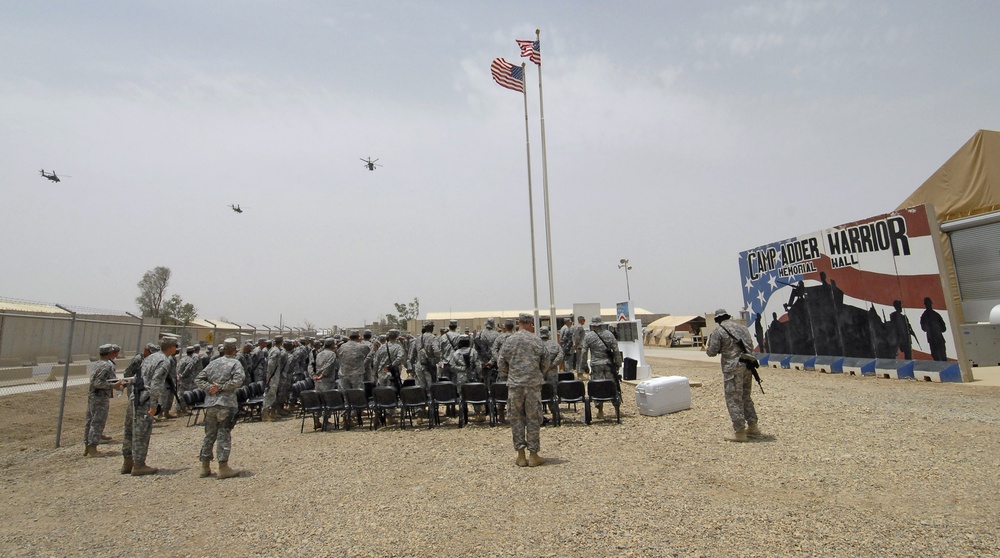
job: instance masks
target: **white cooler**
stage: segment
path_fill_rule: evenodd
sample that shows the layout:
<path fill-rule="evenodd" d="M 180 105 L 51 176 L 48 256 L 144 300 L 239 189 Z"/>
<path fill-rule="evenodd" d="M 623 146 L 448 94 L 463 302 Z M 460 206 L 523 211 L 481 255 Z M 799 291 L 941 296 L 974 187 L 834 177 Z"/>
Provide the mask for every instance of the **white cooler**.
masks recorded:
<path fill-rule="evenodd" d="M 639 413 L 648 416 L 656 416 L 688 409 L 691 407 L 691 394 L 688 378 L 681 376 L 669 376 L 649 379 L 638 383 L 636 387 L 636 400 Z"/>

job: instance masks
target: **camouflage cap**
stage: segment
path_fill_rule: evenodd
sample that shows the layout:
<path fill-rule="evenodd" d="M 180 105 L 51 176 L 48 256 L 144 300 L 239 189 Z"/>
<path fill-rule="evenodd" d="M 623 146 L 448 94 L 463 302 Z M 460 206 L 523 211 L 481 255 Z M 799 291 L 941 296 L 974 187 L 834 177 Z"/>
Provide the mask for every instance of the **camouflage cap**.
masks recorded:
<path fill-rule="evenodd" d="M 715 311 L 715 320 L 718 321 L 727 319 L 731 317 L 729 313 L 723 308 L 721 308 Z"/>
<path fill-rule="evenodd" d="M 424 327 L 433 327 L 434 325 L 434 321 L 432 320 L 425 320 L 423 324 Z"/>
<path fill-rule="evenodd" d="M 349 338 L 354 338 L 359 337 L 361 336 L 361 332 L 356 329 L 354 329 L 349 331 Z"/>
<path fill-rule="evenodd" d="M 104 344 L 99 346 L 99 354 L 103 356 L 114 352 L 114 346 L 116 345 L 110 344 Z"/>
<path fill-rule="evenodd" d="M 279 343 L 283 343 L 284 339 L 283 335 L 278 335 L 274 337 L 274 342 Z"/>
<path fill-rule="evenodd" d="M 151 352 L 155 352 L 159 351 L 159 347 L 158 345 L 151 342 L 146 345 L 145 349 Z"/>
<path fill-rule="evenodd" d="M 486 326 L 491 326 L 495 325 L 495 321 L 494 318 L 487 318 L 485 322 Z"/>
<path fill-rule="evenodd" d="M 325 348 L 330 347 L 336 345 L 338 339 L 331 337 L 324 340 L 323 341 L 323 347 Z"/>
<path fill-rule="evenodd" d="M 591 325 L 597 325 L 602 324 L 602 319 L 600 316 L 596 316 L 591 319 Z"/>
<path fill-rule="evenodd" d="M 399 334 L 400 336 L 400 330 L 394 328 L 387 331 L 387 338 L 392 339 L 398 338 Z"/>
<path fill-rule="evenodd" d="M 238 339 L 233 338 L 225 338 L 222 345 L 223 350 L 236 349 L 239 345 Z"/>
<path fill-rule="evenodd" d="M 188 354 L 192 354 L 195 350 L 195 346 L 187 346 L 185 350 L 186 353 Z"/>
<path fill-rule="evenodd" d="M 449 326 L 456 326 L 457 328 L 458 322 L 458 321 L 453 319 L 451 320 L 449 320 Z"/>
<path fill-rule="evenodd" d="M 532 315 L 527 313 L 520 313 L 518 316 L 518 322 L 521 323 L 533 323 L 534 319 Z"/>

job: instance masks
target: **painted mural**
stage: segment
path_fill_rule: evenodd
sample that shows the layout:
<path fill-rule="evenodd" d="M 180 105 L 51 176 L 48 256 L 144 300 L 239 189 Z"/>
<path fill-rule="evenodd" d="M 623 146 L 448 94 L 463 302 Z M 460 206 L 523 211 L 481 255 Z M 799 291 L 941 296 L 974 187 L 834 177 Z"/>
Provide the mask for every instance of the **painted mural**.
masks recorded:
<path fill-rule="evenodd" d="M 745 308 L 748 312 L 748 325 L 755 339 L 756 350 L 767 353 L 926 360 L 955 360 L 956 354 L 935 248 L 936 238 L 931 235 L 926 206 L 921 205 L 754 248 L 740 253 L 740 268 Z"/>

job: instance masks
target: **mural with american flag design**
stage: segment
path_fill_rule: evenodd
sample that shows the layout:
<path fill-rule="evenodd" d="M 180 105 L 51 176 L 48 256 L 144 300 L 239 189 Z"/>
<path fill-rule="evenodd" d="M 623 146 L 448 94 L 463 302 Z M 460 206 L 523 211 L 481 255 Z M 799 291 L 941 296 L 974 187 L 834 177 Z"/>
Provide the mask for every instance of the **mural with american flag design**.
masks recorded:
<path fill-rule="evenodd" d="M 739 265 L 747 320 L 758 351 L 768 353 L 929 360 L 954 360 L 956 355 L 954 334 L 945 304 L 945 286 L 938 266 L 937 237 L 932 235 L 927 206 L 920 205 L 753 248 L 740 253 Z"/>

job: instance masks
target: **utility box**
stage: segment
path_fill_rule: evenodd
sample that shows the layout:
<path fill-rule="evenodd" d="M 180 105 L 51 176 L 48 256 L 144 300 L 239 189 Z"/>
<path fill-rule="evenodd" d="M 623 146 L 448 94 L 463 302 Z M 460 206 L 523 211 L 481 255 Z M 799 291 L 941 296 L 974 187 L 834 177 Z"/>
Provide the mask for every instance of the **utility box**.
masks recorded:
<path fill-rule="evenodd" d="M 961 338 L 965 346 L 965 356 L 972 366 L 1000 366 L 1000 325 L 994 324 L 961 324 Z"/>
<path fill-rule="evenodd" d="M 649 379 L 638 383 L 636 387 L 636 400 L 639 413 L 648 416 L 658 416 L 691 408 L 691 393 L 688 378 L 681 376 L 669 376 Z"/>

